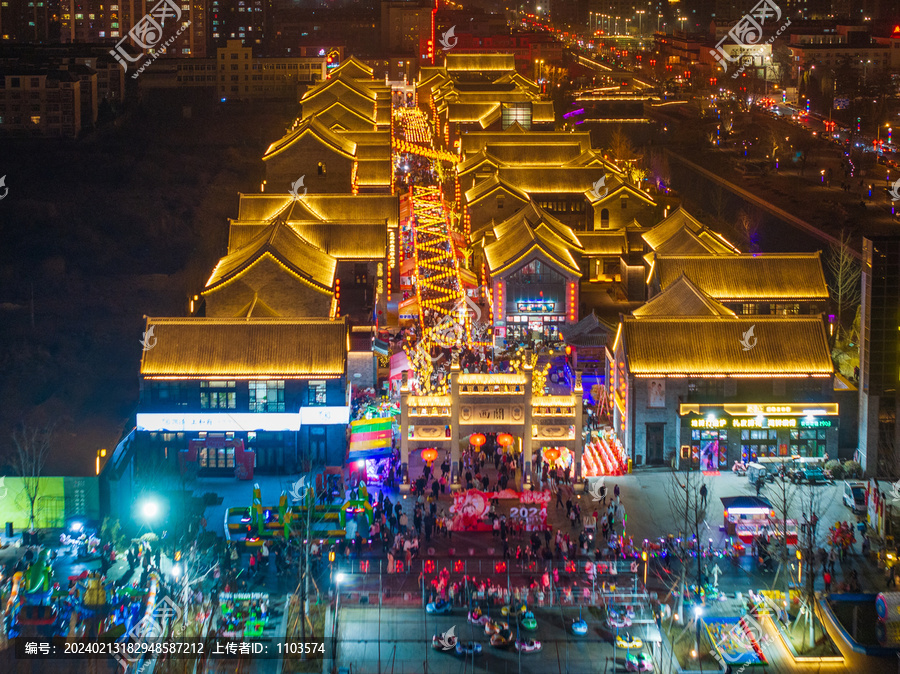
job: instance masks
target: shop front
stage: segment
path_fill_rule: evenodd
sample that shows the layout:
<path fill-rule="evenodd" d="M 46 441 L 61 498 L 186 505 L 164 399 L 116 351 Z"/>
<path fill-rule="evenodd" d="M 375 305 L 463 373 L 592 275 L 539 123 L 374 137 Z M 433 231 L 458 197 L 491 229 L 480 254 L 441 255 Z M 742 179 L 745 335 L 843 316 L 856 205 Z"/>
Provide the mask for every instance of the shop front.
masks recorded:
<path fill-rule="evenodd" d="M 838 446 L 838 403 L 731 404 L 715 405 L 681 403 L 679 407 L 680 437 L 681 442 L 680 461 L 687 461 L 705 471 L 729 470 L 736 462 L 751 463 L 763 457 L 836 457 Z"/>

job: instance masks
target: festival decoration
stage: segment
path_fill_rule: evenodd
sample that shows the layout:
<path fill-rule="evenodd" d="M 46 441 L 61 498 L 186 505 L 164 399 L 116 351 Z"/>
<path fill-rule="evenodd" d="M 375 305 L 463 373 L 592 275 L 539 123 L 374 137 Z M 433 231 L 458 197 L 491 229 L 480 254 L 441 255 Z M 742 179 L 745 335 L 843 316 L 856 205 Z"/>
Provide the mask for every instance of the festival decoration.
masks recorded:
<path fill-rule="evenodd" d="M 433 448 L 429 448 L 422 450 L 422 458 L 426 463 L 430 464 L 438 458 L 438 451 Z"/>
<path fill-rule="evenodd" d="M 501 447 L 506 448 L 510 446 L 514 443 L 514 439 L 511 434 L 506 433 L 502 433 L 497 436 L 497 442 Z"/>
<path fill-rule="evenodd" d="M 479 448 L 485 444 L 486 438 L 484 434 L 480 433 L 477 433 L 470 436 L 469 442 L 474 446 Z"/>
<path fill-rule="evenodd" d="M 552 464 L 554 462 L 559 458 L 560 454 L 559 450 L 556 448 L 547 448 L 543 450 L 543 454 L 544 458 L 547 462 Z"/>

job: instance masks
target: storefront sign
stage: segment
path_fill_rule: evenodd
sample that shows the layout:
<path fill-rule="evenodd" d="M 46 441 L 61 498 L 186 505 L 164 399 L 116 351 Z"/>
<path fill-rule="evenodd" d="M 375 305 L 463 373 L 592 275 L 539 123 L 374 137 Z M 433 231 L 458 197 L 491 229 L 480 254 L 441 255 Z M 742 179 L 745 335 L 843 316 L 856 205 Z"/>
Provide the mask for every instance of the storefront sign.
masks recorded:
<path fill-rule="evenodd" d="M 727 424 L 727 419 L 712 419 L 702 418 L 700 419 L 691 419 L 690 424 L 692 428 L 708 428 L 715 429 L 724 428 Z"/>
<path fill-rule="evenodd" d="M 690 414 L 701 416 L 723 413 L 732 416 L 753 416 L 768 415 L 809 417 L 830 416 L 836 416 L 840 413 L 838 403 L 787 403 L 765 404 L 728 404 L 718 405 L 714 404 L 680 403 L 679 408 L 679 415 L 684 416 Z"/>
<path fill-rule="evenodd" d="M 509 423 L 518 424 L 524 422 L 524 409 L 522 405 L 499 405 L 480 404 L 476 405 L 460 405 L 460 420 L 461 424 L 473 425 L 481 423 Z"/>
<path fill-rule="evenodd" d="M 219 412 L 213 413 L 179 414 L 163 413 L 138 413 L 136 423 L 137 429 L 154 432 L 168 431 L 173 432 L 196 431 L 216 432 L 257 431 L 299 431 L 301 424 L 301 415 L 294 413 L 233 413 Z"/>
<path fill-rule="evenodd" d="M 339 407 L 301 407 L 300 411 L 301 425 L 322 425 L 349 424 L 350 408 L 347 406 Z"/>
<path fill-rule="evenodd" d="M 829 428 L 838 424 L 829 419 L 785 417 L 768 417 L 759 416 L 750 418 L 732 418 L 729 423 L 729 419 L 702 418 L 690 419 L 690 428 L 723 429 L 721 428 L 744 429 L 805 428 Z"/>
<path fill-rule="evenodd" d="M 553 313 L 555 308 L 555 302 L 529 302 L 517 302 L 517 308 L 520 313 Z"/>

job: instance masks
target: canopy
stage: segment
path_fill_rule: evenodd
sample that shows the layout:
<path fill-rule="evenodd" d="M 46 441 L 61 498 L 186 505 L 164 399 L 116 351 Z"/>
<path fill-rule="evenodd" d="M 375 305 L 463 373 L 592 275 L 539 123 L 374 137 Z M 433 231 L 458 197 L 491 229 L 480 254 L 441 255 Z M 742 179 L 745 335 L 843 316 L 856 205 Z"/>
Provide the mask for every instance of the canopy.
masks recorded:
<path fill-rule="evenodd" d="M 768 512 L 772 510 L 772 505 L 766 498 L 753 496 L 722 497 L 721 500 L 725 509 L 733 512 L 738 511 L 742 511 L 746 513 L 757 511 L 762 512 Z"/>
<path fill-rule="evenodd" d="M 392 450 L 392 432 L 393 418 L 366 419 L 351 422 L 350 446 L 348 460 L 352 462 L 363 459 L 378 458 L 389 456 Z"/>

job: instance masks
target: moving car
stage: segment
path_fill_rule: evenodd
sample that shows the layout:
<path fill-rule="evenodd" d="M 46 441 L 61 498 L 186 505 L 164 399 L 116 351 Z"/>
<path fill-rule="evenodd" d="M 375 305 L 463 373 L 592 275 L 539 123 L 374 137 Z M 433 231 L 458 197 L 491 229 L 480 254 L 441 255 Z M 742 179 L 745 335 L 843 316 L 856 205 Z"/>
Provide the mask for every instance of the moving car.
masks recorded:
<path fill-rule="evenodd" d="M 484 625 L 484 630 L 486 635 L 490 635 L 495 634 L 503 630 L 509 630 L 509 624 L 505 622 L 500 621 L 488 620 Z"/>
<path fill-rule="evenodd" d="M 574 634 L 579 636 L 583 636 L 587 634 L 588 628 L 587 622 L 579 618 L 578 620 L 574 620 L 572 624 L 572 630 Z"/>
<path fill-rule="evenodd" d="M 532 611 L 526 611 L 522 620 L 522 625 L 525 630 L 534 631 L 537 627 L 537 621 Z"/>
<path fill-rule="evenodd" d="M 616 636 L 616 646 L 619 648 L 629 649 L 634 648 L 643 648 L 643 643 L 641 639 L 637 637 L 633 637 L 630 633 L 627 633 Z"/>
<path fill-rule="evenodd" d="M 626 671 L 635 672 L 645 672 L 653 671 L 653 662 L 651 656 L 645 652 L 638 654 L 634 654 L 628 653 L 626 656 Z"/>
<path fill-rule="evenodd" d="M 858 482 L 844 481 L 843 502 L 848 507 L 857 515 L 863 515 L 867 512 L 866 499 L 866 485 L 862 482 Z"/>
<path fill-rule="evenodd" d="M 492 635 L 490 639 L 490 646 L 497 648 L 507 648 L 510 644 L 511 634 L 509 630 L 502 630 Z"/>

